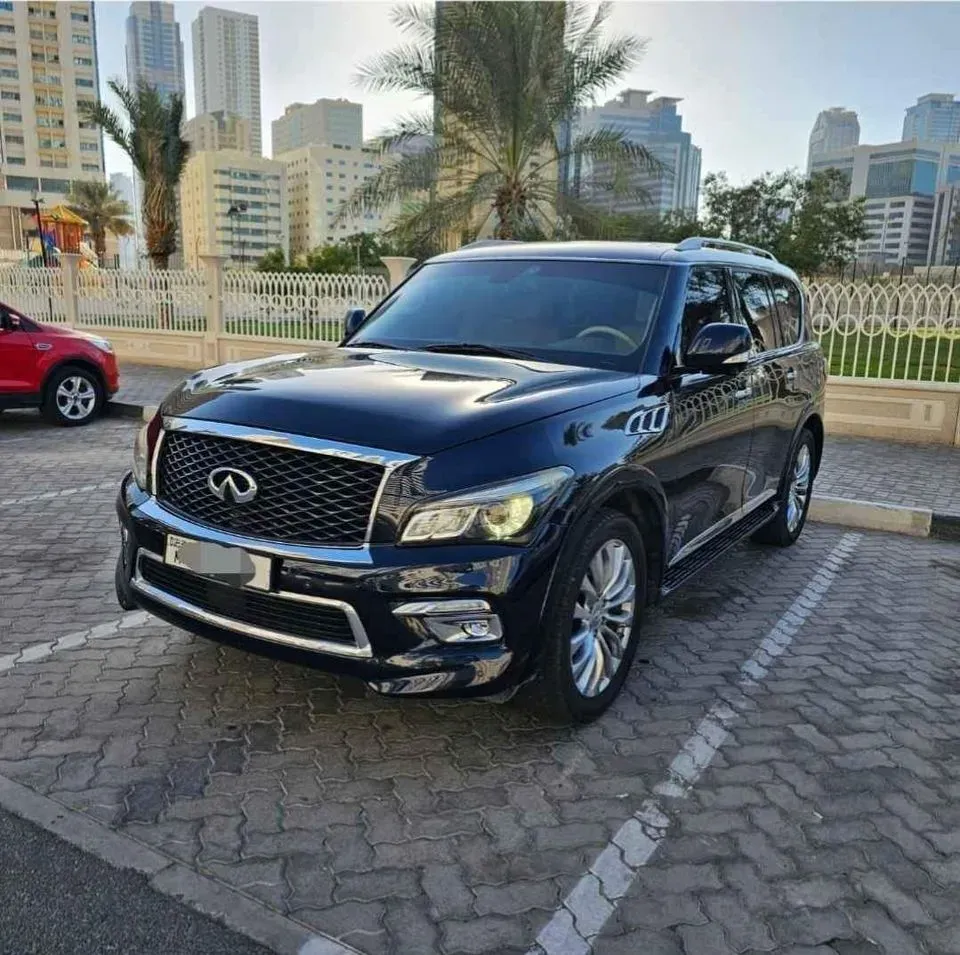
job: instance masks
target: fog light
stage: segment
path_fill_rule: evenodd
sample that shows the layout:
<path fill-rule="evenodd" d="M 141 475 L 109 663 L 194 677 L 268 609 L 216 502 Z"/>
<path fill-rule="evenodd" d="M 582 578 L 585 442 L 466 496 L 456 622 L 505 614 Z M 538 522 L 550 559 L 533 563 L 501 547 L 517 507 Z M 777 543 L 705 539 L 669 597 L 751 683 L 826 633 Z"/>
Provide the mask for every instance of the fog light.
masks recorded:
<path fill-rule="evenodd" d="M 501 620 L 491 609 L 487 601 L 480 599 L 453 599 L 449 600 L 419 601 L 402 604 L 394 609 L 393 613 L 407 625 L 418 636 L 443 642 L 461 644 L 497 642 L 503 637 Z"/>

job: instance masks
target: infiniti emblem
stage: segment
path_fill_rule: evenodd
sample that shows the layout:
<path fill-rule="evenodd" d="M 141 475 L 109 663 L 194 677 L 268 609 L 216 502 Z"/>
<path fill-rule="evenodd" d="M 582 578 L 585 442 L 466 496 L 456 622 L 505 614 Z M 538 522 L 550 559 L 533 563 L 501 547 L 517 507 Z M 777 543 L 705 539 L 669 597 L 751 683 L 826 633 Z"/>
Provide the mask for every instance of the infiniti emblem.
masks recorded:
<path fill-rule="evenodd" d="M 213 494 L 221 500 L 227 503 L 241 504 L 246 503 L 254 499 L 258 491 L 258 485 L 252 476 L 241 470 L 228 467 L 219 467 L 210 472 L 207 482 L 208 487 Z"/>

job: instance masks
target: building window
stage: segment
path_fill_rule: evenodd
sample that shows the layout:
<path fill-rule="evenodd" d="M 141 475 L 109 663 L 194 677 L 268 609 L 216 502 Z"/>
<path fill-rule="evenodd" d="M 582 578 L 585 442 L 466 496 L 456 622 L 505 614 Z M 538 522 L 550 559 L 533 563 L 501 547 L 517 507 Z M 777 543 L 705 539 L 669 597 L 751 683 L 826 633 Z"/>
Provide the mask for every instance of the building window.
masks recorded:
<path fill-rule="evenodd" d="M 0 11 L 13 12 L 13 2 L 0 2 Z M 33 12 L 32 7 L 30 12 Z"/>
<path fill-rule="evenodd" d="M 75 12 L 71 12 L 71 20 L 76 22 L 89 23 L 89 14 L 73 11 Z"/>
<path fill-rule="evenodd" d="M 97 152 L 99 147 L 98 143 L 84 142 L 80 142 L 80 150 L 84 152 Z"/>
<path fill-rule="evenodd" d="M 72 36 L 73 43 L 77 45 L 91 45 L 91 39 L 88 34 L 76 34 L 75 32 Z"/>
<path fill-rule="evenodd" d="M 96 172 L 100 172 L 100 166 L 96 164 L 83 163 L 81 167 L 84 171 Z"/>
<path fill-rule="evenodd" d="M 0 78 L 4 78 L 17 79 L 19 78 L 18 70 L 13 68 L 7 68 L 3 69 L 0 69 Z"/>
<path fill-rule="evenodd" d="M 14 122 L 18 123 L 22 122 L 22 114 L 8 111 L 3 111 L 2 116 L 3 120 L 7 122 Z"/>
<path fill-rule="evenodd" d="M 0 55 L 7 56 L 16 57 L 17 51 L 15 47 L 0 47 Z"/>
<path fill-rule="evenodd" d="M 8 144 L 19 145 L 24 145 L 24 137 L 20 135 L 6 134 L 5 136 L 5 140 Z"/>
<path fill-rule="evenodd" d="M 75 66 L 92 66 L 94 61 L 89 57 L 75 56 L 73 61 Z"/>
<path fill-rule="evenodd" d="M 25 157 L 7 156 L 6 158 L 6 162 L 11 165 L 25 165 Z"/>
<path fill-rule="evenodd" d="M 8 101 L 12 101 L 19 102 L 21 98 L 19 92 L 8 90 L 0 91 L 0 99 Z"/>
<path fill-rule="evenodd" d="M 76 86 L 83 88 L 93 88 L 94 84 L 92 79 L 77 77 L 76 80 Z"/>

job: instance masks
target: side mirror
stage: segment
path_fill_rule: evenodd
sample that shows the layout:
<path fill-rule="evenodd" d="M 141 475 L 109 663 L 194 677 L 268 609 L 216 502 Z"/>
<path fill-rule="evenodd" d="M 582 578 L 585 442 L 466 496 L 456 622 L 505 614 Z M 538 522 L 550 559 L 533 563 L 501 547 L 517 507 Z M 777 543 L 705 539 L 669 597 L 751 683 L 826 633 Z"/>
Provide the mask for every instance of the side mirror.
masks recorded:
<path fill-rule="evenodd" d="M 684 357 L 684 369 L 691 371 L 698 371 L 708 373 L 735 373 L 745 366 L 753 349 L 753 339 L 750 329 L 743 325 L 730 323 L 711 323 L 704 326 L 697 332 Z"/>
<path fill-rule="evenodd" d="M 10 331 L 17 330 L 20 326 L 19 318 L 4 308 L 5 309 L 0 310 L 0 329 Z"/>
<path fill-rule="evenodd" d="M 355 307 L 347 310 L 344 320 L 344 329 L 345 337 L 348 337 L 358 330 L 363 323 L 366 317 L 366 312 L 364 308 Z"/>

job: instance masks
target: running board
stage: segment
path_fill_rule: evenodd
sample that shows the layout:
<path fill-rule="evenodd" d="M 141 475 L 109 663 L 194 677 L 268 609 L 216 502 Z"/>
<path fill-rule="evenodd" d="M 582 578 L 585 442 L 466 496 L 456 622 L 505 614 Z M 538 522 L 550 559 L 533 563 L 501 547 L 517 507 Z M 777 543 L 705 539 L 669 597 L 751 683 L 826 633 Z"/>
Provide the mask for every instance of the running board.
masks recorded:
<path fill-rule="evenodd" d="M 774 500 L 770 500 L 754 510 L 745 517 L 705 543 L 700 547 L 677 563 L 669 567 L 664 576 L 660 592 L 660 597 L 665 597 L 745 538 L 751 535 L 774 517 L 778 510 L 778 503 Z"/>

